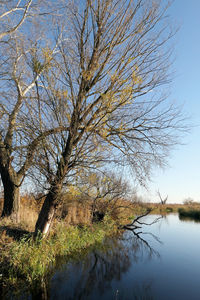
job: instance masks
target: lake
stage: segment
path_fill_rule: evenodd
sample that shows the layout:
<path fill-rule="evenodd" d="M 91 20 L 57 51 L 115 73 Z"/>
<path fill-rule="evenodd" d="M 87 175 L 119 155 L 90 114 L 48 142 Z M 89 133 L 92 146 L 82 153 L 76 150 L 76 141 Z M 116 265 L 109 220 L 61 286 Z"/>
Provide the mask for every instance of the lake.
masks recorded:
<path fill-rule="evenodd" d="M 48 286 L 48 288 L 44 287 L 39 291 L 35 290 L 31 295 L 27 295 L 27 299 L 74 299 L 89 299 L 93 300 L 104 299 L 133 300 L 131 299 L 186 300 L 200 300 L 200 223 L 180 220 L 177 214 L 171 214 L 164 217 L 154 224 L 150 226 L 144 226 L 134 232 L 127 231 L 119 237 L 107 238 L 103 246 L 92 249 L 83 255 L 76 257 L 65 263 L 54 273 Z M 150 223 L 158 216 L 153 215 L 145 217 L 144 221 Z M 24 299 L 25 295 L 21 295 L 20 299 Z"/>

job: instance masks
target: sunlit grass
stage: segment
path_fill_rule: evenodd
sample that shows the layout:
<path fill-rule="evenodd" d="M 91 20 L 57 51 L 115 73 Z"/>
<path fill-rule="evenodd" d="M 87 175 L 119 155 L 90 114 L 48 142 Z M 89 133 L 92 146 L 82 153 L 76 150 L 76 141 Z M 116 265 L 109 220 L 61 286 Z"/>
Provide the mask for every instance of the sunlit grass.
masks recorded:
<path fill-rule="evenodd" d="M 9 246 L 0 257 L 2 266 L 4 263 L 5 274 L 7 282 L 14 284 L 20 278 L 31 284 L 35 281 L 42 280 L 51 272 L 55 265 L 57 257 L 67 256 L 87 248 L 96 243 L 101 243 L 106 236 L 117 232 L 117 227 L 113 221 L 109 217 L 105 216 L 104 221 L 90 226 L 67 226 L 63 223 L 59 223 L 49 237 L 45 239 L 41 239 L 39 235 L 34 241 L 33 237 L 24 236 L 20 241 L 12 241 Z"/>

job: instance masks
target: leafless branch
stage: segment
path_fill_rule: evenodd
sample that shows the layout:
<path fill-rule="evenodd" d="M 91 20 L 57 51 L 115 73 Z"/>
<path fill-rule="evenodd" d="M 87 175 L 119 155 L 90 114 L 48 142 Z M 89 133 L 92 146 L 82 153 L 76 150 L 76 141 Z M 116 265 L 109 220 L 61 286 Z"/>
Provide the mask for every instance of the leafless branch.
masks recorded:
<path fill-rule="evenodd" d="M 168 199 L 168 195 L 164 198 L 162 198 L 160 193 L 158 189 L 157 193 L 160 199 L 160 201 L 162 205 L 166 204 L 166 203 Z"/>

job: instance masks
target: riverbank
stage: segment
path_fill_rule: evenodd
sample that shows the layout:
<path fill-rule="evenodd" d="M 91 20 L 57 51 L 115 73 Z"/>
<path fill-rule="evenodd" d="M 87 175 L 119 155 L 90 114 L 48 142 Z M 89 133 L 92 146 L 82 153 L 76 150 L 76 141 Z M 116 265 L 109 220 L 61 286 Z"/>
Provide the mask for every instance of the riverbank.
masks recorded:
<path fill-rule="evenodd" d="M 197 211 L 195 210 L 200 210 L 200 203 L 188 204 L 177 204 L 175 203 L 171 204 L 149 203 L 144 203 L 140 204 L 136 204 L 135 211 L 140 214 L 141 208 L 151 210 L 150 214 L 164 214 L 173 213 L 177 213 L 182 209 L 186 211 L 192 210 Z"/>
<path fill-rule="evenodd" d="M 106 236 L 117 234 L 117 226 L 113 220 L 107 216 L 105 216 L 104 221 L 88 226 L 66 226 L 63 222 L 59 223 L 47 239 L 40 239 L 40 237 L 34 240 L 30 233 L 24 234 L 22 238 L 7 236 L 5 227 L 1 232 L 0 249 L 1 247 L 0 262 L 1 270 L 0 281 L 4 284 L 16 285 L 17 281 L 24 280 L 29 284 L 31 284 L 39 280 L 43 280 L 52 270 L 56 263 L 57 258 L 63 256 L 68 256 L 81 251 L 97 243 L 101 243 Z"/>
<path fill-rule="evenodd" d="M 107 214 L 101 222 L 95 223 L 70 225 L 63 220 L 58 219 L 55 223 L 51 232 L 47 239 L 40 239 L 40 237 L 33 241 L 33 233 L 34 228 L 29 221 L 29 226 L 23 222 L 19 224 L 15 225 L 8 220 L 0 220 L 0 284 L 14 286 L 21 282 L 31 285 L 38 281 L 42 280 L 50 274 L 54 268 L 59 257 L 67 257 L 81 252 L 96 244 L 101 244 L 105 237 L 114 235 L 118 233 L 119 224 L 126 224 L 133 220 L 135 215 L 139 215 L 150 209 L 150 214 L 167 214 L 172 212 L 176 212 L 181 208 L 188 208 L 188 205 L 167 204 L 163 205 L 159 204 L 145 203 L 126 203 L 122 209 L 119 205 L 117 214 L 115 209 L 112 213 L 113 217 Z M 36 210 L 31 209 L 29 214 L 26 206 L 26 211 L 23 209 L 24 216 L 31 216 L 32 212 L 37 213 Z M 30 221 L 31 218 L 26 219 Z"/>
<path fill-rule="evenodd" d="M 105 237 L 116 234 L 118 230 L 119 225 L 128 223 L 134 218 L 133 213 L 133 208 L 132 203 L 122 199 L 118 199 L 113 202 L 106 203 L 103 199 L 99 202 L 96 219 L 91 213 L 91 205 L 90 201 L 80 202 L 76 198 L 65 201 L 59 208 L 48 237 L 41 240 L 39 236 L 35 241 L 33 235 L 35 225 L 42 203 L 34 200 L 34 197 L 27 196 L 21 198 L 19 217 L 19 223 L 15 224 L 9 219 L 0 219 L 0 281 L 2 284 L 15 286 L 19 281 L 25 281 L 28 285 L 41 280 L 51 273 L 59 257 L 66 257 L 83 251 L 96 244 L 101 244 Z M 98 213 L 103 216 L 103 221 L 99 222 L 98 217 Z"/>
<path fill-rule="evenodd" d="M 181 221 L 176 213 L 167 215 L 154 225 L 137 230 L 145 233 L 140 235 L 144 240 L 138 239 L 131 231 L 127 231 L 123 234 L 114 238 L 108 237 L 100 248 L 92 247 L 74 259 L 60 261 L 59 266 L 50 280 L 46 282 L 46 290 L 44 284 L 40 290 L 40 294 L 34 289 L 27 294 L 27 298 L 23 289 L 18 299 L 42 299 L 42 295 L 46 294 L 48 299 L 54 299 L 58 300 L 67 299 L 93 299 L 97 300 L 108 299 L 128 299 L 126 300 L 141 299 L 184 300 L 193 299 L 197 300 L 200 292 L 199 277 L 200 262 L 199 258 L 200 240 L 197 238 L 200 227 L 199 223 Z M 148 217 L 148 221 L 153 220 L 157 217 L 153 215 Z"/>

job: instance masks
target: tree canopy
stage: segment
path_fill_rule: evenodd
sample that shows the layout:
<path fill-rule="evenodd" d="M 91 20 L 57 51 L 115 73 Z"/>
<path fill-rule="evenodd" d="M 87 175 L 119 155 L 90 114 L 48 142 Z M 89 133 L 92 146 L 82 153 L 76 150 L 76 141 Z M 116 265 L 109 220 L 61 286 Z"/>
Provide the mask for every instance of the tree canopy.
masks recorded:
<path fill-rule="evenodd" d="M 0 51 L 4 54 L 1 61 L 0 79 L 2 83 L 0 104 L 1 126 L 0 170 L 2 179 L 8 176 L 10 181 L 14 182 L 14 186 L 19 186 L 29 170 L 37 176 L 38 181 L 43 181 L 47 190 L 46 197 L 36 225 L 36 231 L 47 232 L 56 209 L 61 200 L 59 196 L 65 183 L 77 172 L 85 168 L 97 168 L 109 163 L 130 167 L 139 182 L 143 183 L 149 178 L 151 169 L 156 165 L 164 166 L 170 147 L 177 143 L 180 132 L 185 129 L 181 111 L 174 104 L 170 102 L 161 87 L 170 81 L 171 47 L 171 40 L 176 30 L 172 30 L 166 13 L 169 5 L 165 1 L 129 0 L 85 0 L 81 1 L 57 1 L 58 10 L 40 18 L 40 14 L 31 23 L 31 35 L 27 29 L 20 32 L 21 24 L 12 31 L 3 30 L 10 38 L 3 43 Z M 22 9 L 21 21 L 26 17 L 33 1 L 29 1 Z M 17 11 L 21 2 L 14 7 Z M 52 24 L 47 23 L 51 18 Z"/>

